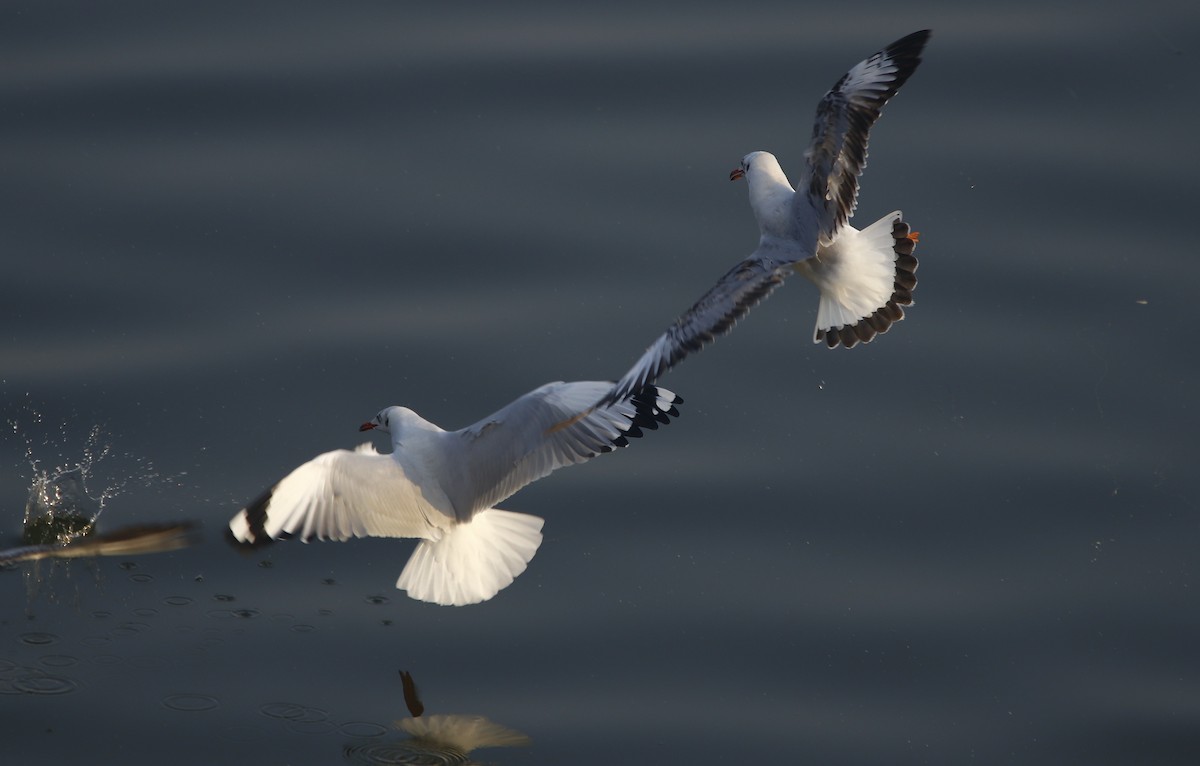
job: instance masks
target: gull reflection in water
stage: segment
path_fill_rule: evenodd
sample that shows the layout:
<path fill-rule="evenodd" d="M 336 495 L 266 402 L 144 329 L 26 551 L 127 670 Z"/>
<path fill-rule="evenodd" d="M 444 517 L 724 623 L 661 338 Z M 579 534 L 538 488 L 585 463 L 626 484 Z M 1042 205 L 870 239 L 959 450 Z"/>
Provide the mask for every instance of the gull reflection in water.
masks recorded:
<path fill-rule="evenodd" d="M 388 764 L 420 764 L 432 766 L 448 766 L 452 764 L 473 764 L 470 755 L 474 750 L 492 747 L 517 747 L 530 745 L 531 741 L 526 735 L 495 723 L 481 716 L 471 715 L 439 715 L 423 716 L 424 707 L 410 673 L 401 671 L 405 702 L 411 716 L 396 722 L 397 727 L 411 736 L 407 738 L 384 740 L 345 746 L 344 753 L 348 762 L 373 766 Z"/>

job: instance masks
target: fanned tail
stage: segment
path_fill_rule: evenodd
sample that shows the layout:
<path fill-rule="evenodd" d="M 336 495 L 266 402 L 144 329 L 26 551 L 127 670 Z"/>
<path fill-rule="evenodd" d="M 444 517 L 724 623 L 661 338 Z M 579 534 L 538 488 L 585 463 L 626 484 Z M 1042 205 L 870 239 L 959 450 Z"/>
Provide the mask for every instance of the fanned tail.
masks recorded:
<path fill-rule="evenodd" d="M 871 341 L 905 316 L 903 307 L 912 305 L 918 262 L 913 253 L 919 236 L 911 230 L 899 210 L 882 218 L 861 231 L 848 227 L 843 228 L 836 242 L 818 252 L 817 257 L 799 264 L 797 269 L 817 285 L 820 295 L 814 339 L 815 344 L 824 342 L 830 349 L 842 345 L 848 348 Z"/>
<path fill-rule="evenodd" d="M 414 599 L 445 605 L 461 606 L 486 601 L 513 582 L 516 577 L 523 572 L 541 544 L 544 520 L 538 517 L 496 509 L 478 512 L 469 522 L 457 524 L 445 531 L 438 540 L 423 540 L 417 547 L 397 581 L 396 587 L 405 591 Z"/>

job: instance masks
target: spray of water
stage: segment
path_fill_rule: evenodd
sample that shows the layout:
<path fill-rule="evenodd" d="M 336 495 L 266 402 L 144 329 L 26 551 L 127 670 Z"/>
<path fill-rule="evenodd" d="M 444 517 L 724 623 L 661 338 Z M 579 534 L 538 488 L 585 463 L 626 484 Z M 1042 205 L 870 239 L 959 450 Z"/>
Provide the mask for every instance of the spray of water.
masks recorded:
<path fill-rule="evenodd" d="M 8 418 L 8 424 L 14 438 L 23 443 L 26 463 L 30 474 L 29 490 L 24 510 L 22 542 L 26 546 L 67 545 L 93 535 L 97 521 L 104 512 L 110 501 L 134 486 L 147 486 L 176 481 L 176 477 L 161 475 L 148 459 L 115 450 L 113 438 L 99 425 L 92 426 L 84 437 L 81 449 L 72 452 L 68 446 L 73 438 L 66 421 L 53 428 L 47 428 L 46 417 L 27 403 L 20 417 Z"/>

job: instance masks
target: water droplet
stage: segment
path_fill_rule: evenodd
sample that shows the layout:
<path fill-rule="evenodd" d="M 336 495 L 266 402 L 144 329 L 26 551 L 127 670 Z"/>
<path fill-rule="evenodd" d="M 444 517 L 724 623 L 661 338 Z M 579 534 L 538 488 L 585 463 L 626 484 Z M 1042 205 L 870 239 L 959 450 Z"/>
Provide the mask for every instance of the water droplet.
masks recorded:
<path fill-rule="evenodd" d="M 381 605 L 390 603 L 390 599 L 388 597 L 381 595 L 372 595 L 366 597 L 365 601 L 369 604 L 376 605 Z"/>
<path fill-rule="evenodd" d="M 236 600 L 235 596 L 226 594 L 215 594 L 214 597 L 215 600 L 223 602 L 231 602 Z"/>

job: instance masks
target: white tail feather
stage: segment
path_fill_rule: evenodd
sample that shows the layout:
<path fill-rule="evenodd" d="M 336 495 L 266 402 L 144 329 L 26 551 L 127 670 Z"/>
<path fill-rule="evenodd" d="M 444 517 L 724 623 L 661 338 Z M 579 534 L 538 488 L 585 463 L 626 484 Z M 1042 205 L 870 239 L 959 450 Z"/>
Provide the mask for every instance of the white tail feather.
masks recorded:
<path fill-rule="evenodd" d="M 494 509 L 478 512 L 469 522 L 456 524 L 444 532 L 437 541 L 423 540 L 414 552 L 397 581 L 396 587 L 405 590 L 411 598 L 446 605 L 462 606 L 488 600 L 508 585 L 525 570 L 541 543 L 544 520 L 535 516 Z"/>
<path fill-rule="evenodd" d="M 897 210 L 860 231 L 848 226 L 843 227 L 834 243 L 820 249 L 816 258 L 805 262 L 800 270 L 820 289 L 820 301 L 817 312 L 816 329 L 822 331 L 853 325 L 887 304 L 893 293 L 895 274 L 895 240 L 892 234 L 893 223 L 902 216 Z M 814 342 L 820 342 L 820 337 L 814 337 Z"/>

